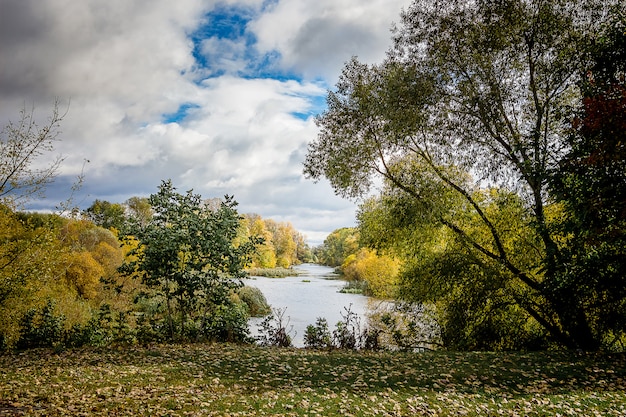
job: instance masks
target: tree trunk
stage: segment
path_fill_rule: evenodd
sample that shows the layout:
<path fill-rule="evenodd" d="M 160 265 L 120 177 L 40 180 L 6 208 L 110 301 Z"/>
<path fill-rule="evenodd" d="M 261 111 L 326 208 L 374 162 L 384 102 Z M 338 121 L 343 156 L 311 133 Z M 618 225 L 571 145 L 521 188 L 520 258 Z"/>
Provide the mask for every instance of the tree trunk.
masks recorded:
<path fill-rule="evenodd" d="M 585 351 L 596 351 L 600 348 L 601 344 L 597 337 L 592 330 L 580 301 L 575 298 L 572 294 L 563 294 L 557 301 L 553 301 L 552 303 L 560 322 L 562 330 L 562 340 L 566 347 L 570 349 L 579 349 Z"/>

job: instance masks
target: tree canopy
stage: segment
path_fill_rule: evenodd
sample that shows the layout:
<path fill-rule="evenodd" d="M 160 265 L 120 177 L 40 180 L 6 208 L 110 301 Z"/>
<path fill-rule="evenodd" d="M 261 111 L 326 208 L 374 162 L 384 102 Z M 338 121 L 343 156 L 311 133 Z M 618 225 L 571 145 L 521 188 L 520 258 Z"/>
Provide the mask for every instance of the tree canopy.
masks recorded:
<path fill-rule="evenodd" d="M 355 198 L 366 196 L 379 177 L 383 179 L 388 206 L 401 226 L 441 228 L 459 245 L 465 266 L 460 271 L 469 281 L 488 290 L 477 295 L 482 301 L 505 300 L 505 304 L 514 306 L 523 321 L 538 323 L 557 343 L 571 348 L 596 349 L 607 340 L 607 329 L 596 326 L 597 312 L 589 303 L 600 288 L 592 283 L 579 292 L 580 279 L 572 280 L 562 273 L 567 264 L 562 237 L 554 228 L 549 180 L 572 145 L 568 140 L 573 112 L 582 99 L 581 83 L 592 63 L 588 54 L 615 13 L 612 2 L 511 0 L 503 2 L 416 1 L 403 13 L 386 60 L 376 65 L 365 65 L 355 58 L 345 65 L 336 89 L 328 94 L 328 109 L 316 119 L 321 133 L 309 146 L 303 172 L 312 179 L 328 178 L 338 195 Z M 457 290 L 457 302 L 463 298 L 462 287 L 446 289 L 445 294 L 421 294 L 436 298 L 453 296 Z M 623 275 L 617 280 L 600 284 L 624 287 Z M 418 286 L 423 277 L 408 281 Z M 494 194 L 487 192 L 488 188 L 503 190 Z M 503 197 L 508 203 L 497 210 Z"/>
<path fill-rule="evenodd" d="M 154 215 L 148 223 L 134 231 L 133 238 L 138 238 L 139 244 L 135 251 L 137 259 L 128 265 L 127 272 L 141 274 L 144 284 L 157 290 L 157 295 L 162 296 L 165 302 L 165 316 L 170 339 L 185 336 L 190 328 L 208 338 L 240 340 L 247 334 L 247 325 L 243 314 L 238 329 L 226 329 L 212 324 L 226 311 L 236 309 L 230 299 L 230 292 L 242 285 L 240 279 L 246 276 L 244 269 L 254 248 L 255 240 L 235 245 L 241 218 L 235 208 L 237 203 L 229 195 L 215 208 L 203 203 L 201 196 L 189 191 L 185 194 L 178 193 L 170 181 L 164 181 L 156 194 L 151 195 L 149 199 Z"/>

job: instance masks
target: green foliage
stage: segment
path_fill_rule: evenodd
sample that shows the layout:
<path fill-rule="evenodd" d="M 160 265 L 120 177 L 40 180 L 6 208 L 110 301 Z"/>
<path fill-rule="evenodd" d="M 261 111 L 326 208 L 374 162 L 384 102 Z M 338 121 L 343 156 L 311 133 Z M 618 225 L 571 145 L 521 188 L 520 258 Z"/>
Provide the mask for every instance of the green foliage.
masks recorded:
<path fill-rule="evenodd" d="M 21 349 L 43 347 L 50 347 L 55 348 L 63 345 L 65 337 L 64 326 L 65 320 L 65 316 L 55 314 L 55 303 L 51 300 L 50 300 L 40 309 L 32 308 L 28 310 L 21 320 L 21 332 L 20 337 L 15 346 Z"/>
<path fill-rule="evenodd" d="M 334 347 L 331 333 L 329 329 L 327 320 L 324 318 L 317 318 L 315 325 L 308 325 L 305 331 L 304 338 L 304 347 L 311 349 L 329 349 Z"/>
<path fill-rule="evenodd" d="M 558 279 L 547 288 L 553 292 L 568 292 L 570 299 L 578 300 L 588 306 L 587 319 L 593 323 L 594 331 L 609 348 L 614 343 L 619 344 L 626 336 L 626 81 L 624 77 L 626 70 L 626 18 L 622 10 L 618 10 L 596 39 L 588 57 L 589 65 L 581 86 L 584 96 L 577 112 L 572 131 L 567 140 L 569 151 L 556 167 L 550 180 L 550 191 L 554 199 L 563 206 L 563 212 L 550 224 L 563 241 L 560 255 L 564 264 L 558 271 Z"/>
<path fill-rule="evenodd" d="M 317 318 L 316 324 L 307 326 L 304 337 L 304 344 L 306 348 L 315 349 L 368 350 L 378 350 L 382 348 L 379 342 L 380 330 L 373 328 L 361 328 L 361 320 L 359 316 L 351 310 L 351 306 L 344 309 L 344 313 L 342 313 L 342 320 L 336 323 L 334 330 L 331 333 L 326 318 Z"/>
<path fill-rule="evenodd" d="M 249 335 L 248 324 L 248 310 L 246 305 L 238 303 L 219 304 L 214 310 L 210 316 L 206 316 L 197 331 L 201 337 L 198 337 L 194 334 L 187 334 L 188 340 L 207 340 L 220 342 L 243 343 L 248 343 L 252 341 Z"/>
<path fill-rule="evenodd" d="M 453 332 L 460 342 L 466 329 L 472 335 L 465 346 L 520 346 L 535 338 L 537 325 L 562 347 L 596 350 L 614 329 L 597 326 L 601 296 L 591 304 L 586 296 L 589 277 L 584 271 L 573 272 L 577 280 L 563 281 L 563 272 L 570 267 L 563 234 L 555 233 L 549 221 L 550 202 L 548 184 L 554 165 L 568 147 L 570 112 L 580 97 L 579 81 L 585 76 L 588 51 L 595 49 L 595 35 L 612 24 L 619 2 L 582 1 L 573 4 L 559 0 L 544 2 L 510 1 L 505 3 L 416 1 L 402 15 L 401 22 L 394 34 L 394 44 L 383 63 L 368 66 L 354 59 L 346 64 L 335 91 L 328 92 L 328 109 L 316 119 L 321 133 L 310 145 L 304 165 L 304 174 L 315 180 L 325 176 L 339 195 L 359 198 L 367 195 L 373 184 L 383 183 L 382 205 L 364 206 L 362 241 L 397 251 L 405 262 L 405 283 L 416 301 L 436 300 L 435 305 L 451 314 L 448 329 L 452 329 L 467 308 L 473 309 L 471 318 Z M 616 306 L 623 302 L 623 283 L 608 277 L 614 265 L 591 261 L 600 285 L 616 290 Z M 608 37 L 607 45 L 621 45 L 618 37 Z M 522 322 L 521 335 L 509 333 Z"/>
<path fill-rule="evenodd" d="M 123 230 L 127 220 L 124 206 L 116 203 L 111 203 L 107 201 L 95 200 L 94 203 L 83 212 L 83 216 L 95 224 L 106 229 Z"/>
<path fill-rule="evenodd" d="M 545 345 L 545 333 L 526 310 L 519 307 L 519 302 L 533 302 L 532 294 L 526 292 L 523 285 L 491 258 L 476 251 L 473 246 L 446 227 L 415 215 L 419 210 L 411 206 L 411 200 L 388 193 L 376 200 L 372 199 L 359 213 L 361 235 L 374 246 L 392 251 L 405 260 L 398 278 L 398 295 L 403 299 L 419 305 L 431 305 L 441 332 L 441 341 L 448 349 L 487 350 L 536 348 Z M 525 224 L 523 204 L 514 194 L 492 189 L 474 193 L 473 198 L 481 203 L 493 224 L 500 231 L 501 245 L 511 251 L 511 260 L 530 271 L 536 264 L 535 249 L 538 244 L 538 238 L 531 227 Z M 462 206 L 450 208 L 472 241 L 489 246 L 489 234 L 479 217 L 471 210 L 461 211 Z M 376 235 L 377 223 L 371 231 L 372 218 L 378 219 L 389 231 L 384 235 Z M 406 213 L 402 217 L 396 213 Z"/>
<path fill-rule="evenodd" d="M 271 308 L 262 292 L 257 288 L 246 285 L 238 289 L 237 294 L 240 300 L 245 303 L 248 309 L 248 313 L 250 317 L 263 317 L 271 313 Z"/>
<path fill-rule="evenodd" d="M 316 249 L 316 255 L 320 264 L 336 267 L 340 266 L 347 257 L 357 252 L 359 248 L 358 241 L 358 235 L 355 228 L 341 228 L 334 231 L 326 238 L 321 246 Z"/>
<path fill-rule="evenodd" d="M 209 337 L 238 338 L 241 318 L 237 310 L 230 305 L 230 292 L 241 285 L 240 279 L 246 275 L 243 269 L 253 249 L 255 241 L 250 241 L 236 246 L 234 242 L 240 225 L 240 218 L 235 209 L 236 203 L 228 196 L 215 209 L 203 203 L 200 196 L 189 191 L 184 195 L 177 193 L 170 181 L 164 181 L 159 188 L 159 192 L 150 196 L 150 202 L 155 215 L 144 227 L 140 227 L 133 233 L 139 241 L 139 245 L 133 252 L 138 259 L 126 265 L 127 273 L 135 274 L 138 270 L 143 276 L 143 283 L 156 291 L 153 295 L 164 298 L 165 304 L 164 318 L 168 331 L 168 339 L 185 338 L 192 334 L 203 334 Z M 228 323 L 227 318 L 233 319 L 233 323 Z M 218 325 L 225 326 L 220 331 Z"/>
<path fill-rule="evenodd" d="M 350 349 L 354 350 L 359 347 L 361 335 L 360 323 L 360 319 L 357 314 L 351 311 L 351 308 L 344 308 L 344 313 L 342 313 L 342 321 L 337 322 L 335 329 L 333 331 L 333 341 L 336 347 L 340 349 Z"/>

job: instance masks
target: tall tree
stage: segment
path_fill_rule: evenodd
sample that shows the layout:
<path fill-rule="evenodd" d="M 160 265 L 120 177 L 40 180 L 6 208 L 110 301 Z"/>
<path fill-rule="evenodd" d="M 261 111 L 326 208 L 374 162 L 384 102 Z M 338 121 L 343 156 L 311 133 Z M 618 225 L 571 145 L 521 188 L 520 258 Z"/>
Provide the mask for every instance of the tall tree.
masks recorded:
<path fill-rule="evenodd" d="M 579 293 L 577 297 L 585 299 L 590 309 L 594 310 L 595 326 L 602 329 L 602 333 L 615 339 L 626 332 L 626 15 L 623 10 L 616 9 L 612 19 L 605 26 L 589 51 L 587 70 L 581 84 L 583 99 L 578 109 L 571 134 L 567 138 L 569 150 L 556 169 L 550 183 L 550 190 L 555 200 L 564 206 L 564 214 L 555 227 L 568 240 L 562 252 L 566 262 L 560 272 L 562 281 Z"/>
<path fill-rule="evenodd" d="M 124 226 L 127 220 L 124 206 L 120 204 L 96 199 L 92 205 L 83 211 L 83 216 L 97 225 L 109 229 L 121 230 Z"/>
<path fill-rule="evenodd" d="M 321 246 L 316 249 L 317 255 L 319 262 L 325 265 L 336 267 L 342 265 L 346 258 L 356 253 L 359 249 L 357 232 L 355 228 L 341 228 L 335 230 L 328 235 Z"/>
<path fill-rule="evenodd" d="M 597 349 L 603 336 L 594 331 L 584 300 L 568 287 L 560 285 L 563 257 L 557 240 L 551 230 L 546 212 L 548 200 L 547 186 L 550 170 L 561 157 L 567 146 L 567 111 L 579 96 L 578 86 L 585 52 L 608 15 L 609 3 L 593 0 L 572 2 L 560 0 L 452 1 L 425 0 L 416 2 L 402 14 L 401 24 L 394 33 L 394 45 L 381 65 L 368 66 L 354 59 L 345 66 L 335 91 L 328 94 L 328 110 L 316 119 L 321 131 L 316 141 L 310 144 L 304 170 L 308 177 L 316 179 L 326 176 L 340 196 L 363 197 L 377 176 L 383 177 L 392 187 L 415 201 L 420 208 L 417 215 L 428 216 L 465 243 L 487 268 L 498 269 L 504 278 L 518 283 L 508 287 L 517 306 L 544 327 L 557 342 L 570 348 Z M 514 255 L 516 248 L 505 246 L 502 227 L 495 222 L 484 201 L 476 197 L 475 191 L 484 183 L 515 191 L 524 203 L 524 219 L 540 239 L 535 249 L 540 255 L 536 263 L 529 267 L 517 263 Z M 488 239 L 478 239 L 454 211 L 442 210 L 428 201 L 433 183 L 459 196 L 480 221 Z M 458 172 L 473 173 L 470 182 Z"/>
<path fill-rule="evenodd" d="M 239 229 L 240 217 L 235 208 L 237 203 L 227 196 L 216 209 L 204 205 L 201 196 L 189 191 L 185 194 L 179 194 L 170 181 L 164 181 L 156 194 L 151 195 L 149 199 L 154 215 L 148 223 L 133 233 L 140 243 L 135 252 L 138 258 L 127 270 L 132 273 L 142 271 L 144 283 L 160 292 L 166 301 L 167 323 L 170 339 L 183 334 L 188 324 L 192 323 L 203 331 L 207 331 L 207 324 L 219 309 L 230 304 L 230 291 L 241 285 L 240 279 L 245 276 L 244 268 L 254 247 L 254 240 L 235 247 L 234 242 Z"/>

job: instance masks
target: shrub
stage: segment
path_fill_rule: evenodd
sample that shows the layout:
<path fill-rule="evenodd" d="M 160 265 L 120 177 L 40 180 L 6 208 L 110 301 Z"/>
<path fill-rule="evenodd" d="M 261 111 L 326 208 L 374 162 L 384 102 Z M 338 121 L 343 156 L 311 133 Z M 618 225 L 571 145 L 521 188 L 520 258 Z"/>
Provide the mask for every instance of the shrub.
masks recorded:
<path fill-rule="evenodd" d="M 285 321 L 284 315 L 286 308 L 282 309 L 272 309 L 272 313 L 265 318 L 261 323 L 259 327 L 259 336 L 256 337 L 257 343 L 262 346 L 288 347 L 292 347 L 292 338 L 290 335 L 292 328 L 286 330 L 289 325 L 289 318 Z"/>
<path fill-rule="evenodd" d="M 271 308 L 261 290 L 255 287 L 246 286 L 239 288 L 238 293 L 239 299 L 247 305 L 249 317 L 264 317 L 271 313 Z"/>
<path fill-rule="evenodd" d="M 315 325 L 308 325 L 305 332 L 304 339 L 304 343 L 305 347 L 313 349 L 329 349 L 333 347 L 332 337 L 328 325 L 326 318 L 317 318 Z"/>
<path fill-rule="evenodd" d="M 20 321 L 21 331 L 17 344 L 18 348 L 23 349 L 39 347 L 51 347 L 56 348 L 64 345 L 64 335 L 65 316 L 61 315 L 55 315 L 55 301 L 49 300 L 41 309 L 37 308 L 32 308 L 27 311 Z"/>
<path fill-rule="evenodd" d="M 360 337 L 360 320 L 357 314 L 351 311 L 351 304 L 350 307 L 346 308 L 344 306 L 345 314 L 342 314 L 343 320 L 337 323 L 334 331 L 333 332 L 333 339 L 336 346 L 341 349 L 356 349 L 359 347 Z"/>
<path fill-rule="evenodd" d="M 206 315 L 202 321 L 201 326 L 202 336 L 208 340 L 222 342 L 247 343 L 251 341 L 249 333 L 247 308 L 244 304 L 238 303 L 228 303 L 215 306 L 211 313 Z"/>

